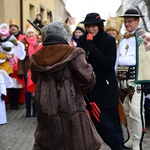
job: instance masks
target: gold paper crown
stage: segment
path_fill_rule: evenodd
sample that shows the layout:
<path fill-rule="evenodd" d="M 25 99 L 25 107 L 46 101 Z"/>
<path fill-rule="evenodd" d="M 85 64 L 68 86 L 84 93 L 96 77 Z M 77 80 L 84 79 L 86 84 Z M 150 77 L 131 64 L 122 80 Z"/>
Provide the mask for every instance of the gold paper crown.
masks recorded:
<path fill-rule="evenodd" d="M 118 32 L 119 33 L 123 23 L 124 19 L 123 18 L 115 17 L 116 18 L 111 18 L 107 20 L 107 25 L 106 23 L 105 31 L 114 30 Z"/>
<path fill-rule="evenodd" d="M 9 25 L 14 25 L 18 27 L 19 27 L 18 20 L 14 19 L 11 19 L 9 23 Z"/>
<path fill-rule="evenodd" d="M 27 33 L 27 32 L 32 31 L 36 34 L 34 35 L 39 35 L 39 33 L 31 24 L 27 24 L 26 27 L 26 35 Z"/>
<path fill-rule="evenodd" d="M 31 24 L 27 24 L 26 27 L 26 31 L 27 29 L 31 29 L 35 30 L 35 29 Z"/>
<path fill-rule="evenodd" d="M 85 29 L 84 24 L 78 23 L 77 27 L 79 27 L 83 29 L 84 31 Z"/>

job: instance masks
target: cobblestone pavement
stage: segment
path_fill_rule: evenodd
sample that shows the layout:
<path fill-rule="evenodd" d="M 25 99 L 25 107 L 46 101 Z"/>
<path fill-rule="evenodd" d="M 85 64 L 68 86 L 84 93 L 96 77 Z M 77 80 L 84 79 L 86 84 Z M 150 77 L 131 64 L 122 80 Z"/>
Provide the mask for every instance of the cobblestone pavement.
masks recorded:
<path fill-rule="evenodd" d="M 36 118 L 34 117 L 25 118 L 25 106 L 23 105 L 21 105 L 19 110 L 13 110 L 9 109 L 9 107 L 7 104 L 7 115 L 8 123 L 5 125 L 1 125 L 0 128 L 0 150 L 31 150 L 34 142 L 34 132 L 36 124 Z M 145 136 L 143 146 L 143 150 L 150 150 L 150 121 L 147 124 L 147 132 Z M 102 141 L 102 145 L 101 150 L 110 150 L 106 144 Z M 125 137 L 126 135 L 125 129 L 123 126 Z M 150 120 L 150 118 L 148 119 Z"/>

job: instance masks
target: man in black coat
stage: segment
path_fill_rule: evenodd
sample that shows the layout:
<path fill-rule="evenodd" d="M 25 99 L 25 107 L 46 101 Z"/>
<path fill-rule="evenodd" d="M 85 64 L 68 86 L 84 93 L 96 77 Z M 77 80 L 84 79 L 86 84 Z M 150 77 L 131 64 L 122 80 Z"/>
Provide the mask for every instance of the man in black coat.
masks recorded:
<path fill-rule="evenodd" d="M 87 13 L 85 20 L 81 23 L 85 24 L 86 33 L 80 37 L 78 42 L 77 47 L 82 47 L 86 52 L 87 56 L 87 60 L 92 66 L 96 75 L 96 83 L 92 91 L 86 94 L 88 98 L 91 102 L 95 102 L 98 106 L 100 108 L 101 112 L 100 122 L 97 121 L 92 113 L 91 114 L 92 122 L 93 120 L 95 127 L 96 125 L 97 130 L 106 144 L 113 150 L 122 150 L 123 140 L 123 134 L 122 129 L 120 123 L 118 112 L 118 88 L 116 76 L 114 68 L 116 59 L 116 45 L 115 38 L 105 32 L 103 23 L 105 20 L 101 19 L 99 14 L 97 13 L 89 13 L 88 15 Z M 90 33 L 93 37 L 93 39 L 88 39 Z"/>

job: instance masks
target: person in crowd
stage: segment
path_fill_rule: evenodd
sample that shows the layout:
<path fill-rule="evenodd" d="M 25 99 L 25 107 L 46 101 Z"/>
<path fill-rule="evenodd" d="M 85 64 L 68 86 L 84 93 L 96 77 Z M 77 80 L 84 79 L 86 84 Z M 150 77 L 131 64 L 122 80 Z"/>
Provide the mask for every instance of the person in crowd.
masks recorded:
<path fill-rule="evenodd" d="M 13 86 L 13 82 L 11 78 L 9 77 L 8 73 L 4 70 L 0 69 L 0 125 L 2 125 L 7 124 L 7 120 L 6 109 L 5 102 L 7 93 L 6 90 L 7 88 L 11 88 Z"/>
<path fill-rule="evenodd" d="M 105 143 L 113 150 L 122 150 L 123 140 L 123 134 L 120 122 L 118 111 L 118 102 L 119 104 L 118 95 L 118 89 L 117 80 L 114 68 L 116 59 L 116 45 L 115 38 L 110 35 L 104 31 L 104 19 L 101 19 L 100 15 L 97 13 L 93 12 L 86 15 L 85 20 L 79 23 L 83 23 L 85 26 L 86 31 L 84 35 L 80 36 L 77 46 L 82 48 L 85 50 L 86 54 L 87 61 L 91 64 L 96 75 L 96 83 L 91 91 L 86 93 L 86 95 L 90 101 L 91 102 L 95 102 L 101 111 L 100 121 L 97 120 L 91 113 L 91 117 L 94 124 L 98 132 L 102 138 Z M 88 112 L 91 112 L 90 108 Z"/>
<path fill-rule="evenodd" d="M 33 23 L 38 27 L 41 29 L 44 25 L 43 26 L 42 19 L 42 15 L 41 14 L 37 14 L 35 19 Z"/>
<path fill-rule="evenodd" d="M 13 59 L 14 51 L 14 47 L 15 49 L 14 45 L 18 46 L 16 45 L 18 45 L 17 40 L 14 36 L 10 36 L 9 31 L 9 27 L 6 23 L 2 23 L 1 25 L 0 23 L 0 69 L 2 69 L 6 71 L 9 75 L 14 72 L 13 71 L 13 70 L 11 65 L 9 61 L 12 57 Z"/>
<path fill-rule="evenodd" d="M 143 83 L 150 81 L 150 74 L 144 69 L 149 66 L 149 59 L 150 59 L 148 50 L 149 48 L 149 42 L 148 40 L 150 36 L 147 32 L 142 29 L 137 26 L 139 26 L 140 18 L 145 16 L 139 14 L 139 13 L 136 9 L 132 8 L 125 11 L 124 15 L 120 16 L 120 17 L 124 18 L 124 25 L 127 31 L 124 35 L 123 39 L 120 41 L 117 52 L 117 56 L 116 67 L 118 79 L 120 83 L 120 89 L 122 89 L 124 97 L 123 105 L 125 113 L 125 115 L 127 123 L 127 127 L 129 135 L 129 137 L 125 143 L 124 144 L 124 148 L 128 149 L 137 150 L 142 150 L 142 142 L 145 131 L 145 127 L 144 106 L 144 102 Z"/>
<path fill-rule="evenodd" d="M 120 18 L 116 16 L 117 17 L 112 17 L 108 19 L 105 27 L 105 31 L 109 34 L 113 36 L 116 40 L 116 44 L 118 48 L 119 41 L 122 39 L 123 36 L 120 32 L 123 22 L 123 18 Z M 125 116 L 122 104 L 122 99 L 123 98 L 119 97 L 120 98 L 118 108 L 119 112 L 120 122 L 125 125 Z"/>
<path fill-rule="evenodd" d="M 21 40 L 25 37 L 24 36 L 20 30 L 19 31 L 19 27 L 18 20 L 16 19 L 10 19 L 9 24 L 10 34 L 15 36 L 16 37 L 18 41 L 23 41 Z"/>
<path fill-rule="evenodd" d="M 83 24 L 78 23 L 77 27 L 75 29 L 71 38 L 71 45 L 73 46 L 77 46 L 77 43 L 80 36 L 84 34 L 85 30 L 84 26 L 83 25 Z"/>
<path fill-rule="evenodd" d="M 33 105 L 32 100 L 33 92 L 29 91 L 28 92 L 27 85 L 30 80 L 29 73 L 29 66 L 30 62 L 29 60 L 31 55 L 35 53 L 35 49 L 39 44 L 39 42 L 37 40 L 37 36 L 35 34 L 36 32 L 34 28 L 29 24 L 26 25 L 26 30 L 24 40 L 23 38 L 22 42 L 25 46 L 26 56 L 24 60 L 19 60 L 18 62 L 19 74 L 23 75 L 25 76 L 26 86 L 26 117 L 30 117 L 31 115 L 31 102 L 32 104 L 32 116 L 35 117 L 36 115 L 36 110 L 34 104 Z"/>
<path fill-rule="evenodd" d="M 121 40 L 123 36 L 122 37 L 121 30 L 123 22 L 123 18 L 121 18 L 117 16 L 116 17 L 112 17 L 109 19 L 108 19 L 105 27 L 105 31 L 109 34 L 113 36 L 116 40 L 116 41 L 117 47 L 120 40 Z"/>
<path fill-rule="evenodd" d="M 70 35 L 68 32 L 68 26 L 61 22 L 56 21 L 48 24 L 42 28 L 42 32 L 43 46 L 40 50 L 31 56 L 31 64 L 30 69 L 32 73 L 32 81 L 36 84 L 35 91 L 34 100 L 37 110 L 37 125 L 35 133 L 35 142 L 33 150 L 44 149 L 58 150 L 62 149 L 75 150 L 83 150 L 87 149 L 94 150 L 98 150 L 101 144 L 100 141 L 100 137 L 95 128 L 86 111 L 83 95 L 84 92 L 91 90 L 95 83 L 95 75 L 92 68 L 90 64 L 88 64 L 85 58 L 85 53 L 83 49 L 70 46 L 69 43 L 70 39 Z"/>
<path fill-rule="evenodd" d="M 14 83 L 14 87 L 9 89 L 8 90 L 8 101 L 13 102 L 13 105 L 11 105 L 11 109 L 17 110 L 18 108 L 19 110 L 19 104 L 23 104 L 25 101 L 25 85 L 24 76 L 20 74 L 19 75 L 18 64 L 18 58 L 15 57 L 14 59 L 11 59 L 11 63 L 13 68 L 13 74 L 12 72 L 11 76 L 13 79 Z M 9 26 L 10 34 L 15 36 L 18 41 L 21 42 L 24 37 L 24 35 L 19 31 L 19 27 L 18 20 L 16 19 L 10 19 Z M 20 51 L 24 50 L 24 44 L 21 48 L 20 46 Z M 25 53 L 23 55 L 25 58 Z"/>

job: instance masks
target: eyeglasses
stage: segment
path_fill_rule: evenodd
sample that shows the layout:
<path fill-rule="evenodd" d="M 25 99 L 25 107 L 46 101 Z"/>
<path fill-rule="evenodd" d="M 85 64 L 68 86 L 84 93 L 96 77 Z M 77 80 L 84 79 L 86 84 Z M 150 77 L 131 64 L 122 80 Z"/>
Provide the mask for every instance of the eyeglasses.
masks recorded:
<path fill-rule="evenodd" d="M 134 21 L 136 20 L 134 19 L 132 20 L 128 20 L 126 21 L 125 19 L 124 24 L 129 23 L 130 24 Z"/>

